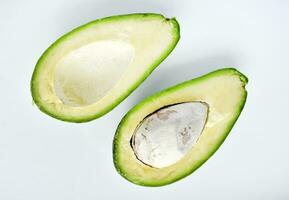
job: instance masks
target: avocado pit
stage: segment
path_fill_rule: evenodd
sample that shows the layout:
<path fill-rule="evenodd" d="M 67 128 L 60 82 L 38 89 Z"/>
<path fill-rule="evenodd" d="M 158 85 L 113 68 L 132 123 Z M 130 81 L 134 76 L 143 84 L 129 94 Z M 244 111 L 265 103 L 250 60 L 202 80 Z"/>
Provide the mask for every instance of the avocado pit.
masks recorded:
<path fill-rule="evenodd" d="M 164 107 L 147 116 L 137 127 L 131 139 L 131 145 L 137 159 L 149 166 L 156 168 L 161 168 L 169 166 L 181 160 L 193 147 L 199 138 L 204 128 L 207 119 L 209 107 L 207 103 L 194 101 L 196 102 L 189 102 L 176 104 Z"/>

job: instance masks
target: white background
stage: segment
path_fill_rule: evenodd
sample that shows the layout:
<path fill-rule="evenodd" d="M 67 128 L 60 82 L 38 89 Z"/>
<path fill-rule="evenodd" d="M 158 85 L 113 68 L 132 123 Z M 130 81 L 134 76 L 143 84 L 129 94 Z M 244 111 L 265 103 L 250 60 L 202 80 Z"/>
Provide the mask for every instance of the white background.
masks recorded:
<path fill-rule="evenodd" d="M 289 200 L 289 132 L 288 128 L 289 108 L 289 1 L 283 0 L 260 1 L 246 0 L 235 1 L 151 0 L 52 0 L 48 1 L 30 0 L 23 1 L 9 0 L 0 0 L 0 104 L 0 200 L 74 200 L 119 199 L 157 200 L 190 199 L 205 200 L 218 199 L 227 200 L 260 199 Z M 30 92 L 30 80 L 36 61 L 45 49 L 61 35 L 80 25 L 101 17 L 132 12 L 155 12 L 171 17 L 175 16 L 181 25 L 181 40 L 173 52 L 138 89 L 110 113 L 99 119 L 88 123 L 76 124 L 59 121 L 40 112 L 32 103 Z M 247 105 L 227 139 L 214 156 L 192 175 L 176 183 L 158 188 L 148 188 L 135 185 L 122 178 L 114 168 L 112 158 L 112 141 L 118 122 L 129 109 L 144 98 L 167 87 L 225 66 L 234 66 L 249 77 Z"/>

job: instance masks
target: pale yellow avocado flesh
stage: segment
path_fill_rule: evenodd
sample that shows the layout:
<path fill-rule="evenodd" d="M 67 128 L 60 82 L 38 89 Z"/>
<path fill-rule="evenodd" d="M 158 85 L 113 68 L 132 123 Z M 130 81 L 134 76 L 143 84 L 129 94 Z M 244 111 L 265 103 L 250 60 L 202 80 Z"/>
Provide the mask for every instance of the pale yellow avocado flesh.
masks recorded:
<path fill-rule="evenodd" d="M 134 47 L 127 42 L 117 41 L 97 41 L 77 49 L 64 56 L 55 66 L 54 87 L 56 94 L 65 105 L 78 107 L 91 105 L 103 98 L 121 79 L 134 58 Z"/>
<path fill-rule="evenodd" d="M 196 79 L 191 80 L 170 88 L 154 95 L 146 99 L 131 110 L 127 114 L 122 120 L 118 127 L 114 140 L 114 147 L 113 151 L 114 157 L 114 161 L 116 168 L 123 177 L 136 184 L 148 186 L 159 186 L 168 184 L 178 180 L 190 174 L 205 162 L 219 147 L 225 139 L 238 117 L 245 103 L 247 94 L 245 87 L 247 80 L 245 76 L 236 70 L 231 68 L 221 69 Z M 156 168 L 149 166 L 138 160 L 130 144 L 131 139 L 139 123 L 149 115 L 159 109 L 166 106 L 186 102 L 191 102 L 193 101 L 204 102 L 208 104 L 209 108 L 207 121 L 203 130 L 197 142 L 189 152 L 180 160 L 174 164 L 163 168 Z"/>
<path fill-rule="evenodd" d="M 110 111 L 132 92 L 170 53 L 176 45 L 180 36 L 178 22 L 174 19 L 168 19 L 161 15 L 157 14 L 129 14 L 109 17 L 93 21 L 70 32 L 60 38 L 46 50 L 39 60 L 35 68 L 31 81 L 31 91 L 33 99 L 37 106 L 44 112 L 51 116 L 65 121 L 78 122 L 84 122 L 92 120 L 101 116 Z"/>

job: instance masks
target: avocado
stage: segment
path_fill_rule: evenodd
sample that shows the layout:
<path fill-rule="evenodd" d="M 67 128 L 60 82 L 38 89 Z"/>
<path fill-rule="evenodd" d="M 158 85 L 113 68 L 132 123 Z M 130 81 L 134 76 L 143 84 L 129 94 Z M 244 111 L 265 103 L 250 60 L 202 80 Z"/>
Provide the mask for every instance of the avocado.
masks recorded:
<path fill-rule="evenodd" d="M 232 68 L 224 68 L 185 82 L 169 88 L 147 98 L 130 110 L 121 121 L 118 127 L 114 138 L 113 147 L 113 158 L 115 167 L 120 174 L 128 180 L 136 184 L 146 186 L 160 186 L 172 183 L 185 177 L 192 173 L 214 154 L 223 142 L 232 128 L 240 114 L 244 106 L 246 100 L 247 94 L 245 87 L 248 81 L 245 75 Z"/>
<path fill-rule="evenodd" d="M 33 100 L 40 110 L 53 117 L 64 121 L 75 122 L 86 122 L 102 116 L 114 108 L 148 77 L 153 70 L 169 55 L 176 45 L 180 37 L 179 26 L 175 18 L 169 19 L 159 14 L 149 14 L 132 14 L 108 17 L 96 20 L 75 29 L 61 37 L 48 48 L 39 59 L 34 70 L 31 81 L 31 92 Z"/>

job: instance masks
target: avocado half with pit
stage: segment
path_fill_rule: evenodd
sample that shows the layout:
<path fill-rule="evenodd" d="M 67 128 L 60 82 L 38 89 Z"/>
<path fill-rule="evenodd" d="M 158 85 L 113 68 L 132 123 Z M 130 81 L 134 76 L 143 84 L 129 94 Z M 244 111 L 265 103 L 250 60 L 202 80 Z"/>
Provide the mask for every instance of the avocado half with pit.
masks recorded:
<path fill-rule="evenodd" d="M 170 53 L 176 45 L 180 37 L 179 32 L 179 25 L 175 19 L 170 19 L 158 14 L 131 14 L 127 15 L 114 16 L 96 20 L 77 28 L 63 36 L 59 39 L 46 50 L 38 61 L 33 73 L 31 83 L 31 91 L 33 99 L 37 106 L 44 112 L 51 116 L 65 121 L 78 122 L 84 122 L 92 120 L 105 114 L 111 110 L 129 95 Z"/>
<path fill-rule="evenodd" d="M 247 94 L 245 87 L 248 81 L 246 77 L 235 69 L 231 68 L 225 68 L 177 85 L 160 92 L 144 100 L 129 111 L 121 121 L 118 127 L 114 138 L 113 151 L 113 157 L 115 166 L 117 170 L 123 177 L 136 184 L 147 186 L 160 186 L 172 183 L 190 174 L 203 164 L 221 145 L 234 125 L 244 106 Z"/>

